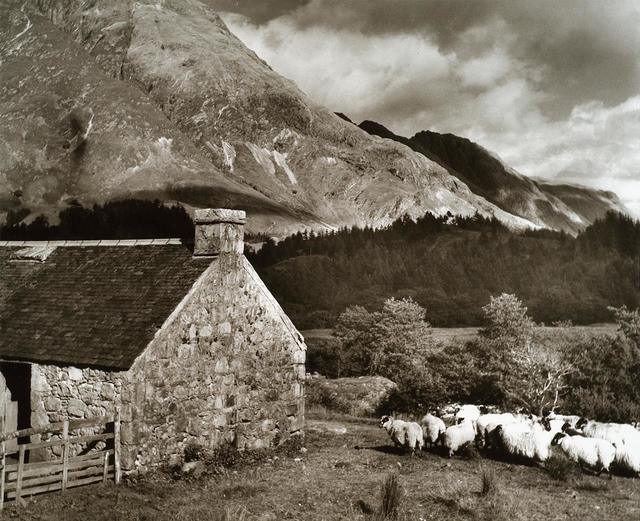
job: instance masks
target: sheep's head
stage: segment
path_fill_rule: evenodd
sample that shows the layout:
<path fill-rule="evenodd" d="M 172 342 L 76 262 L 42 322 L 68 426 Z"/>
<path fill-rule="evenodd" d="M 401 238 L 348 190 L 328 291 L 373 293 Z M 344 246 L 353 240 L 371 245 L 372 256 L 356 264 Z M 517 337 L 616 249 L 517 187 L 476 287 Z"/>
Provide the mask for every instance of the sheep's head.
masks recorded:
<path fill-rule="evenodd" d="M 566 433 L 571 427 L 569 422 L 565 422 L 562 426 L 561 428 L 562 432 L 564 432 Z"/>
<path fill-rule="evenodd" d="M 563 438 L 567 435 L 566 434 L 562 432 L 558 432 L 560 433 L 556 433 L 551 442 L 551 445 L 558 445 L 562 439 Z"/>
<path fill-rule="evenodd" d="M 393 421 L 393 418 L 385 415 L 384 417 L 383 415 L 379 423 L 379 427 L 381 428 L 385 428 L 387 424 Z"/>
<path fill-rule="evenodd" d="M 587 418 L 583 417 L 581 417 L 576 424 L 575 428 L 579 430 L 583 429 L 587 424 L 588 422 Z"/>

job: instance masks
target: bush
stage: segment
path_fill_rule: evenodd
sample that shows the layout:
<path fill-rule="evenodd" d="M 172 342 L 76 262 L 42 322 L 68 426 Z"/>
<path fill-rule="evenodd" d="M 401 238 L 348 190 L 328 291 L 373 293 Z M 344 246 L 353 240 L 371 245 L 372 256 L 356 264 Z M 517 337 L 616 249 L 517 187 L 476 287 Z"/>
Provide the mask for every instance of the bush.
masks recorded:
<path fill-rule="evenodd" d="M 206 449 L 200 444 L 193 441 L 189 441 L 186 445 L 184 449 L 184 462 L 198 461 L 203 460 L 206 454 Z"/>
<path fill-rule="evenodd" d="M 330 378 L 337 378 L 344 376 L 361 373 L 357 367 L 351 367 L 343 355 L 342 344 L 339 339 L 331 337 L 332 338 L 310 338 L 306 339 L 307 346 L 306 367 L 306 371 L 310 373 L 316 372 Z"/>
<path fill-rule="evenodd" d="M 545 469 L 550 476 L 555 480 L 560 481 L 567 481 L 571 478 L 575 478 L 581 474 L 579 467 L 563 453 L 556 453 L 558 454 L 553 454 L 545 461 Z"/>
<path fill-rule="evenodd" d="M 306 403 L 309 406 L 317 405 L 337 412 L 350 413 L 351 407 L 351 403 L 346 400 L 336 391 L 331 389 L 323 384 L 323 378 L 312 378 L 307 380 L 307 383 L 305 387 Z"/>

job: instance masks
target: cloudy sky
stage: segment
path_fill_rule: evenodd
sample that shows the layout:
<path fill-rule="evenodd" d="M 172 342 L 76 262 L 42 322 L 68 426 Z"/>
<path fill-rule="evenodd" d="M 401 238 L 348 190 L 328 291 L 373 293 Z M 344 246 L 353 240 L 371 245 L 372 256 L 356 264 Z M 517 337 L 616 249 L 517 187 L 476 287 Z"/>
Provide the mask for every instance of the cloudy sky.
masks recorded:
<path fill-rule="evenodd" d="M 640 1 L 634 0 L 250 0 L 209 0 L 220 12 L 232 31 L 277 71 L 295 81 L 309 96 L 333 110 L 343 112 L 357 122 L 370 118 L 407 137 L 423 129 L 453 133 L 470 138 L 493 151 L 523 174 L 614 190 L 636 217 L 640 217 Z"/>

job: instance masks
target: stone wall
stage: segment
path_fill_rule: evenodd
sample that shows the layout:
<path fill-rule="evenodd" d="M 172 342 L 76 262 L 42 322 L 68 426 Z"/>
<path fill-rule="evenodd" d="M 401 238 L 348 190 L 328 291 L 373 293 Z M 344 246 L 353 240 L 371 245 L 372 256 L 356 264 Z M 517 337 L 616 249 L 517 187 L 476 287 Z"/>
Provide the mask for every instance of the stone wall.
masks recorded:
<path fill-rule="evenodd" d="M 115 415 L 117 404 L 119 406 L 124 372 L 113 372 L 89 368 L 63 367 L 48 365 L 31 364 L 31 426 L 39 427 L 69 419 L 80 419 Z M 60 456 L 62 447 L 55 447 L 34 456 L 38 459 L 47 459 L 53 456 Z M 85 428 L 74 432 L 75 434 L 97 432 L 98 428 Z M 58 436 L 37 436 L 42 441 Z M 82 447 L 72 447 L 72 453 L 78 451 Z"/>
<path fill-rule="evenodd" d="M 130 464 L 135 457 L 136 466 L 152 465 L 181 455 L 187 443 L 194 442 L 211 448 L 228 443 L 240 449 L 252 449 L 274 445 L 302 429 L 304 420 L 305 346 L 301 337 L 243 255 L 224 254 L 215 259 L 177 311 L 159 332 L 144 353 L 134 364 L 128 374 L 130 384 L 123 387 L 122 406 L 124 424 L 122 432 L 123 458 Z"/>
<path fill-rule="evenodd" d="M 62 367 L 50 365 L 41 365 L 33 364 L 31 376 L 31 392 L 32 426 L 40 426 L 61 421 L 65 419 L 75 419 L 88 418 L 115 414 L 115 408 L 118 403 L 121 391 L 123 372 L 112 372 L 90 368 Z"/>

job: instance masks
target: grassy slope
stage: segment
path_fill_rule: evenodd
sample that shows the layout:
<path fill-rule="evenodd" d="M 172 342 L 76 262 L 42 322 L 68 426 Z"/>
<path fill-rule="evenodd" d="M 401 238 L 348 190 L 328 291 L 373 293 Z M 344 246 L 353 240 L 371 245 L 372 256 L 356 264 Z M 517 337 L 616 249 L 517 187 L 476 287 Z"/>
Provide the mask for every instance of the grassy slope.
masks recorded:
<path fill-rule="evenodd" d="M 148 481 L 132 486 L 92 486 L 39 497 L 22 507 L 9 506 L 5 515 L 15 519 L 31 520 L 102 521 L 134 520 L 313 519 L 373 519 L 363 513 L 362 504 L 374 509 L 378 507 L 381 483 L 390 472 L 397 472 L 406 495 L 401 504 L 400 519 L 468 519 L 529 520 L 568 519 L 595 520 L 640 518 L 640 493 L 636 480 L 618 477 L 612 480 L 583 475 L 564 482 L 553 481 L 543 469 L 484 459 L 466 460 L 458 457 L 448 460 L 427 451 L 414 459 L 393 449 L 385 432 L 378 429 L 374 421 L 340 417 L 331 418 L 311 414 L 307 426 L 306 453 L 299 453 L 300 462 L 289 456 L 229 472 L 221 477 L 207 477 L 191 481 Z M 495 473 L 496 495 L 480 496 L 483 469 Z M 346 428 L 346 433 L 335 432 Z"/>

